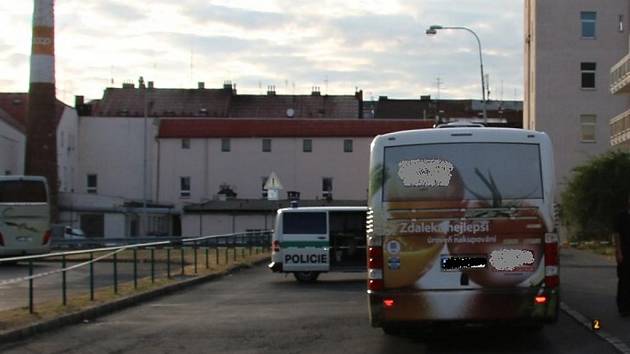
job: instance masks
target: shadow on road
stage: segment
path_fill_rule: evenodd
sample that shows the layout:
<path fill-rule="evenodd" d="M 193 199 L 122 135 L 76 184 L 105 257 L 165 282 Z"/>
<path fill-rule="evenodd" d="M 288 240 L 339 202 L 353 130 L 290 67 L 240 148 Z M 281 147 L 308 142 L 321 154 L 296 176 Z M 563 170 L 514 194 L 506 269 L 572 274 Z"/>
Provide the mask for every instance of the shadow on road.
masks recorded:
<path fill-rule="evenodd" d="M 419 329 L 414 333 L 407 333 L 400 337 L 387 336 L 383 342 L 382 353 L 391 353 L 412 346 L 421 346 L 429 353 L 485 353 L 489 352 L 506 353 L 530 353 L 545 352 L 551 344 L 542 332 L 533 332 L 526 329 L 515 327 L 486 327 L 476 328 L 454 327 L 450 328 L 445 327 L 430 331 Z"/>

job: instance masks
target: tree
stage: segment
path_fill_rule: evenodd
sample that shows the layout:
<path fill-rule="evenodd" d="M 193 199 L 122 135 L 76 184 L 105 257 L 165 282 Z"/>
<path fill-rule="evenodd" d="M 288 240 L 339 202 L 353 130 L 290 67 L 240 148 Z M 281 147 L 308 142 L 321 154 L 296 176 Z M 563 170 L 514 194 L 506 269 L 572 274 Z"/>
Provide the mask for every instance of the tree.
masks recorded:
<path fill-rule="evenodd" d="M 561 196 L 561 215 L 563 222 L 568 228 L 573 238 L 582 239 L 607 239 L 613 230 L 614 216 L 625 207 L 630 190 L 630 152 L 611 151 L 593 158 L 588 162 L 575 168 L 566 189 Z"/>

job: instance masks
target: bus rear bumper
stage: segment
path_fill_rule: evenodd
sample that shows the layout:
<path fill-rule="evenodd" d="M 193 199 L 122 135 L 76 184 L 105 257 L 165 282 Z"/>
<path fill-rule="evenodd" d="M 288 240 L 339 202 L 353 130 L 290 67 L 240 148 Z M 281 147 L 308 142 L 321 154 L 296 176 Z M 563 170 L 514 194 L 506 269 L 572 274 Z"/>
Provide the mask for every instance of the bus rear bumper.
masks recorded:
<path fill-rule="evenodd" d="M 368 292 L 370 322 L 373 327 L 380 327 L 390 324 L 430 324 L 434 322 L 458 322 L 471 323 L 504 322 L 516 324 L 535 324 L 552 323 L 556 321 L 559 307 L 559 292 L 555 289 L 524 288 L 507 290 L 501 289 L 441 290 L 408 292 Z M 544 295 L 545 303 L 535 303 L 536 295 Z M 389 307 L 384 306 L 384 300 L 388 300 Z"/>

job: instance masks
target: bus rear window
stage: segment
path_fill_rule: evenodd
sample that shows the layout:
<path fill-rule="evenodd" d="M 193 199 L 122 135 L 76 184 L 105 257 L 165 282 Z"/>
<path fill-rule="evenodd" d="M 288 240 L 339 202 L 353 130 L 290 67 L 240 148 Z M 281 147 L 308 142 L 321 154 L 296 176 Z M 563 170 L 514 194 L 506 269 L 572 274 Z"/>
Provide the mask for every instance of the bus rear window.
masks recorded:
<path fill-rule="evenodd" d="M 283 214 L 283 234 L 326 234 L 327 230 L 326 223 L 326 213 L 322 212 L 288 212 Z"/>
<path fill-rule="evenodd" d="M 491 200 L 495 201 L 510 199 L 543 199 L 543 189 L 539 145 L 535 144 L 515 143 L 441 143 L 439 144 L 424 144 L 390 147 L 385 148 L 385 162 L 383 194 L 383 201 L 434 200 Z"/>
<path fill-rule="evenodd" d="M 47 196 L 45 184 L 40 181 L 35 181 L 16 180 L 12 181 L 4 181 L 0 182 L 0 203 L 47 203 Z"/>

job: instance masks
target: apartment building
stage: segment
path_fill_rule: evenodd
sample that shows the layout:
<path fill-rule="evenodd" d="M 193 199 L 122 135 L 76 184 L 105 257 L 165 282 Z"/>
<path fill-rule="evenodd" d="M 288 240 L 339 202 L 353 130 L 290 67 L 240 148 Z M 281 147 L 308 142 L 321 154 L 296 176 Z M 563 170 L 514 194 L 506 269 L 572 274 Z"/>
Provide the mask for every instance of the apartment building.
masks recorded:
<path fill-rule="evenodd" d="M 615 64 L 610 70 L 610 90 L 611 94 L 622 97 L 626 103 L 624 111 L 615 116 L 610 119 L 610 144 L 613 149 L 619 149 L 630 152 L 630 64 L 630 53 L 628 53 Z M 630 42 L 630 37 L 627 38 Z"/>
<path fill-rule="evenodd" d="M 609 148 L 609 120 L 627 108 L 627 98 L 611 95 L 608 71 L 627 53 L 629 7 L 628 0 L 525 0 L 524 17 L 525 91 L 523 124 L 524 128 L 543 131 L 550 135 L 555 151 L 556 175 L 560 191 L 573 168 Z"/>

